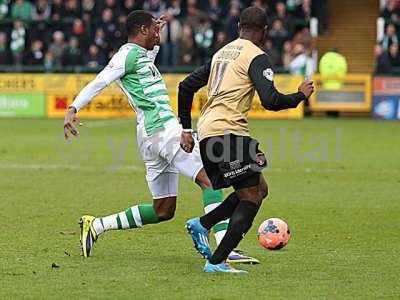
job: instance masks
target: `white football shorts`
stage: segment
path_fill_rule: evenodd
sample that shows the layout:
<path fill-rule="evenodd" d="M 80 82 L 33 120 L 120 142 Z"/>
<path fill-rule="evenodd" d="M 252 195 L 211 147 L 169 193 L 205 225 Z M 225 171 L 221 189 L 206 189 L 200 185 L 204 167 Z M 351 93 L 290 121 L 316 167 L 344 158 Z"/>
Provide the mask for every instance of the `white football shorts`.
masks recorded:
<path fill-rule="evenodd" d="M 177 196 L 179 180 L 179 172 L 194 181 L 203 166 L 200 154 L 199 145 L 196 139 L 195 146 L 191 153 L 185 152 L 180 146 L 182 127 L 176 119 L 173 119 L 164 124 L 164 129 L 150 136 L 147 135 L 143 127 L 138 126 L 137 131 L 137 140 L 139 149 L 146 168 L 146 179 L 148 183 L 149 189 L 154 199 Z"/>

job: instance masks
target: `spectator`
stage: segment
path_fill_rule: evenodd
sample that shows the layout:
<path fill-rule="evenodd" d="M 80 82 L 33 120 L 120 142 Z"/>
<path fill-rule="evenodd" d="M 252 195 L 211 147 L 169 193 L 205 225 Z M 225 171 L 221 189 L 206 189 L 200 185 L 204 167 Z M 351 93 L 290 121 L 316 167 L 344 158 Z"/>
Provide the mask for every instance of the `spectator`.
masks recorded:
<path fill-rule="evenodd" d="M 377 64 L 376 68 L 376 72 L 378 73 L 385 74 L 398 73 L 400 70 L 399 71 L 400 65 L 400 59 L 399 48 L 398 44 L 393 44 L 389 47 L 389 51 L 383 51 L 383 49 L 380 45 L 376 45 L 374 51 L 375 56 Z"/>
<path fill-rule="evenodd" d="M 134 0 L 124 0 L 122 6 L 122 12 L 124 15 L 128 15 L 131 11 L 142 9 L 142 5 L 140 2 L 142 1 Z"/>
<path fill-rule="evenodd" d="M 303 13 L 302 18 L 309 18 L 311 0 L 183 0 L 63 0 L 0 0 L 0 19 L 5 16 L 18 16 L 28 21 L 32 18 L 35 22 L 35 26 L 31 26 L 30 30 L 23 35 L 24 42 L 22 51 L 26 54 L 23 61 L 27 63 L 29 54 L 29 62 L 38 52 L 31 52 L 39 46 L 36 40 L 41 40 L 45 63 L 48 70 L 55 70 L 59 66 L 67 62 L 72 65 L 77 63 L 76 53 L 81 53 L 80 63 L 84 63 L 83 56 L 91 44 L 97 46 L 96 50 L 92 47 L 90 57 L 108 58 L 126 41 L 126 17 L 132 10 L 144 8 L 151 11 L 157 17 L 163 14 L 167 15 L 168 23 L 161 36 L 162 48 L 157 60 L 168 65 L 201 63 L 209 59 L 213 52 L 238 37 L 238 29 L 239 15 L 241 9 L 252 4 L 269 11 L 273 8 L 273 21 L 268 32 L 270 41 L 266 42 L 266 50 L 269 54 L 274 65 L 288 65 L 292 54 L 290 44 L 285 44 L 293 34 L 293 15 Z M 304 28 L 295 34 L 294 44 L 303 44 L 307 53 L 313 48 L 313 40 L 308 29 Z M 56 32 L 63 33 L 71 41 L 67 43 L 63 37 L 61 44 L 56 43 L 52 35 Z M 392 28 L 388 27 L 389 34 L 385 43 L 385 48 L 396 42 L 396 33 L 391 35 Z M 387 10 L 392 15 L 398 11 L 393 1 L 389 1 Z M 11 49 L 11 31 L 6 24 L 4 28 L 10 36 L 6 49 Z M 14 50 L 8 57 L 19 60 L 18 50 Z M 21 41 L 21 36 L 14 33 L 15 37 L 19 36 L 17 40 Z M 7 50 L 1 49 L 3 57 Z M 286 46 L 281 55 L 277 55 Z M 66 51 L 73 53 L 67 55 Z M 14 40 L 13 46 L 17 45 Z"/>
<path fill-rule="evenodd" d="M 197 1 L 195 0 L 188 0 L 187 7 L 187 14 L 185 22 L 186 23 L 191 26 L 193 30 L 199 26 L 202 19 L 206 18 L 207 16 L 204 12 L 200 11 L 197 7 Z"/>
<path fill-rule="evenodd" d="M 264 0 L 256 0 L 252 1 L 252 6 L 254 6 L 264 10 L 264 11 L 269 12 L 269 10 L 267 4 Z"/>
<path fill-rule="evenodd" d="M 70 22 L 77 18 L 80 19 L 82 16 L 82 12 L 80 4 L 77 0 L 67 0 L 65 4 L 65 7 L 62 13 L 63 18 L 67 21 Z"/>
<path fill-rule="evenodd" d="M 181 38 L 179 47 L 180 51 L 180 55 L 179 57 L 181 58 L 180 63 L 182 65 L 191 65 L 195 63 L 194 46 L 193 33 L 192 29 L 188 24 L 184 24 L 182 28 L 182 38 Z"/>
<path fill-rule="evenodd" d="M 299 19 L 306 22 L 309 22 L 312 16 L 311 5 L 311 0 L 303 0 L 302 4 L 298 6 L 298 7 L 295 12 L 295 16 Z"/>
<path fill-rule="evenodd" d="M 219 3 L 219 0 L 209 0 L 209 6 L 207 10 L 207 13 L 213 23 L 213 27 L 215 28 L 219 28 L 221 23 L 222 14 L 223 14 L 222 8 Z"/>
<path fill-rule="evenodd" d="M 386 21 L 387 22 L 391 22 L 397 24 L 399 23 L 400 19 L 400 12 L 397 6 L 396 0 L 388 0 L 386 4 L 385 8 L 381 13 L 381 17 L 383 17 Z"/>
<path fill-rule="evenodd" d="M 34 40 L 32 43 L 31 48 L 26 55 L 25 62 L 28 65 L 43 65 L 45 53 L 44 52 L 44 46 L 42 41 L 40 40 Z"/>
<path fill-rule="evenodd" d="M 228 43 L 228 38 L 226 32 L 222 31 L 221 31 L 216 34 L 216 40 L 214 46 L 214 53 L 223 47 Z"/>
<path fill-rule="evenodd" d="M 15 0 L 11 7 L 11 15 L 12 19 L 19 19 L 23 21 L 27 22 L 31 21 L 32 11 L 32 6 L 30 2 L 29 1 L 21 0 Z"/>
<path fill-rule="evenodd" d="M 102 28 L 98 28 L 95 33 L 94 42 L 95 45 L 104 53 L 106 53 L 108 49 L 109 46 L 107 42 L 105 33 L 103 29 Z"/>
<path fill-rule="evenodd" d="M 283 22 L 279 19 L 277 19 L 273 21 L 271 28 L 268 34 L 269 37 L 274 45 L 278 50 L 279 51 L 281 51 L 284 43 L 286 41 L 289 39 L 289 34 L 287 30 L 283 27 Z"/>
<path fill-rule="evenodd" d="M 308 50 L 312 49 L 313 47 L 313 43 L 314 41 L 311 35 L 311 33 L 309 27 L 304 27 L 296 33 L 292 40 L 293 44 L 301 44 Z"/>
<path fill-rule="evenodd" d="M 166 9 L 166 5 L 165 1 L 159 0 L 145 0 L 143 7 L 144 10 L 148 11 L 153 14 L 154 17 L 158 18 L 163 14 Z"/>
<path fill-rule="evenodd" d="M 382 46 L 384 51 L 388 50 L 392 44 L 398 44 L 398 39 L 397 35 L 396 28 L 393 23 L 391 23 L 387 25 L 385 34 L 381 42 Z"/>
<path fill-rule="evenodd" d="M 168 6 L 168 11 L 173 14 L 175 18 L 177 18 L 181 17 L 182 13 L 181 4 L 181 0 L 171 0 L 170 3 L 169 8 Z"/>
<path fill-rule="evenodd" d="M 100 52 L 98 47 L 93 44 L 89 46 L 89 47 L 87 55 L 84 58 L 84 63 L 86 67 L 93 70 L 97 70 L 102 67 L 106 66 L 106 57 Z"/>
<path fill-rule="evenodd" d="M 79 43 L 82 47 L 86 47 L 88 46 L 88 42 L 87 40 L 88 38 L 86 30 L 87 26 L 85 26 L 83 21 L 81 19 L 77 18 L 75 18 L 72 24 L 71 35 L 74 36 L 79 39 Z"/>
<path fill-rule="evenodd" d="M 93 11 L 96 11 L 96 4 L 95 0 L 83 0 L 82 3 L 82 19 L 86 24 L 90 24 L 92 21 L 92 17 Z"/>
<path fill-rule="evenodd" d="M 228 15 L 227 23 L 226 28 L 228 39 L 229 42 L 234 40 L 239 37 L 238 29 L 239 17 L 240 13 L 240 9 L 239 5 L 234 4 L 236 5 L 231 5 Z"/>
<path fill-rule="evenodd" d="M 113 19 L 113 12 L 111 9 L 107 8 L 102 12 L 101 22 L 100 20 L 99 27 L 102 28 L 106 35 L 107 40 L 109 40 L 111 44 L 112 43 L 114 42 L 115 35 L 114 35 L 117 29 L 117 26 Z"/>
<path fill-rule="evenodd" d="M 200 20 L 200 22 L 199 26 L 194 29 L 194 38 L 197 51 L 197 55 L 199 59 L 199 61 L 201 65 L 205 63 L 207 59 L 211 56 L 212 52 L 212 48 L 211 48 L 213 41 L 214 37 L 214 33 L 212 27 L 211 28 L 211 23 L 208 18 L 204 18 Z"/>
<path fill-rule="evenodd" d="M 7 41 L 7 34 L 4 32 L 0 32 L 0 65 L 4 65 L 11 64 L 8 46 Z"/>
<path fill-rule="evenodd" d="M 181 38 L 181 33 L 182 29 L 180 23 L 174 16 L 171 12 L 167 11 L 165 15 L 166 24 L 163 29 L 161 36 L 161 46 L 162 44 L 161 51 L 162 58 L 161 60 L 163 65 L 170 65 L 174 66 L 178 64 L 178 45 Z"/>
<path fill-rule="evenodd" d="M 281 59 L 280 53 L 273 44 L 271 40 L 267 39 L 265 43 L 265 51 L 268 55 L 271 63 L 273 67 L 281 67 L 282 65 L 282 57 Z"/>
<path fill-rule="evenodd" d="M 45 21 L 49 19 L 51 14 L 51 7 L 48 1 L 49 0 L 37 0 L 36 4 L 33 8 L 32 13 L 32 19 L 35 21 Z"/>
<path fill-rule="evenodd" d="M 44 60 L 44 67 L 47 72 L 52 72 L 56 68 L 55 63 L 54 56 L 53 54 L 50 50 L 46 52 Z"/>
<path fill-rule="evenodd" d="M 282 23 L 283 27 L 287 30 L 291 30 L 292 28 L 292 23 L 290 15 L 287 13 L 286 4 L 282 2 L 277 2 L 275 7 L 276 13 L 274 17 L 274 20 L 279 19 Z"/>
<path fill-rule="evenodd" d="M 68 45 L 66 48 L 64 57 L 63 61 L 64 65 L 71 66 L 76 66 L 81 64 L 82 62 L 82 53 L 79 46 L 79 42 L 78 38 L 74 37 L 71 37 Z"/>
<path fill-rule="evenodd" d="M 25 41 L 26 31 L 23 24 L 21 20 L 17 19 L 14 22 L 13 29 L 11 33 L 11 40 L 10 47 L 13 58 L 14 64 L 18 65 L 22 64 L 23 60 L 23 55 L 25 48 Z"/>
<path fill-rule="evenodd" d="M 290 41 L 286 41 L 283 46 L 282 63 L 285 70 L 289 70 L 289 66 L 291 61 L 292 61 L 292 44 Z"/>
<path fill-rule="evenodd" d="M 123 15 L 120 15 L 118 18 L 116 26 L 116 30 L 114 33 L 114 41 L 109 49 L 117 49 L 125 43 L 127 39 L 126 32 L 126 22 L 127 16 Z"/>
<path fill-rule="evenodd" d="M 119 5 L 119 1 L 113 0 L 104 0 L 104 4 L 102 8 L 102 10 L 107 9 L 107 8 L 112 10 L 114 16 L 119 16 L 121 14 L 121 10 Z"/>
<path fill-rule="evenodd" d="M 62 64 L 62 62 L 66 46 L 64 38 L 64 33 L 60 31 L 57 31 L 53 33 L 53 42 L 49 45 L 49 50 L 51 53 L 53 64 L 56 67 L 60 67 Z"/>
<path fill-rule="evenodd" d="M 52 3 L 51 13 L 51 17 L 52 21 L 56 22 L 60 21 L 63 14 L 64 10 L 63 0 L 53 0 Z"/>
<path fill-rule="evenodd" d="M 300 75 L 310 77 L 313 73 L 314 71 L 312 66 L 312 62 L 311 58 L 307 55 L 306 50 L 302 44 L 296 44 L 293 49 L 293 58 L 290 63 L 289 65 L 289 69 L 290 73 L 296 75 Z"/>
<path fill-rule="evenodd" d="M 399 68 L 400 66 L 400 62 L 399 45 L 397 44 L 392 44 L 389 48 L 389 59 L 391 67 L 391 72 L 393 72 L 393 68 Z"/>
<path fill-rule="evenodd" d="M 8 0 L 0 0 L 0 21 L 7 17 L 9 11 Z"/>
<path fill-rule="evenodd" d="M 388 52 L 383 50 L 383 48 L 380 44 L 376 44 L 374 48 L 374 55 L 376 63 L 375 68 L 375 73 L 380 74 L 386 74 L 391 73 L 391 64 Z"/>

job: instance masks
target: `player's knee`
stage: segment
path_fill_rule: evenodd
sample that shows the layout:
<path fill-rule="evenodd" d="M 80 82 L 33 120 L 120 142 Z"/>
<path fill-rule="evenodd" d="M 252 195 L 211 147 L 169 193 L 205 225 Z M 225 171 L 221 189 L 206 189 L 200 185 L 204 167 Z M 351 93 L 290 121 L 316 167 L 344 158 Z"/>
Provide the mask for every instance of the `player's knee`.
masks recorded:
<path fill-rule="evenodd" d="M 268 186 L 264 178 L 262 177 L 260 178 L 259 189 L 259 195 L 261 200 L 265 199 L 268 195 L 269 193 Z"/>
<path fill-rule="evenodd" d="M 251 227 L 252 225 L 252 220 L 246 217 L 245 215 L 239 214 L 240 215 L 236 215 L 232 218 L 231 219 L 230 225 L 231 229 L 230 230 L 238 234 L 246 233 Z"/>
<path fill-rule="evenodd" d="M 176 197 L 168 197 L 170 198 L 159 199 L 155 200 L 153 205 L 155 211 L 160 222 L 170 220 L 174 217 L 175 212 L 176 208 Z"/>
<path fill-rule="evenodd" d="M 259 190 L 259 194 L 262 201 L 264 199 L 268 196 L 269 191 L 268 190 L 268 186 L 266 185 L 262 186 L 261 186 Z"/>
<path fill-rule="evenodd" d="M 204 169 L 202 169 L 197 175 L 195 181 L 202 189 L 205 189 L 212 188 L 212 185 Z"/>
<path fill-rule="evenodd" d="M 166 209 L 165 209 L 158 211 L 157 210 L 157 215 L 160 222 L 165 221 L 171 220 L 174 216 L 175 212 L 175 207 L 172 208 Z"/>

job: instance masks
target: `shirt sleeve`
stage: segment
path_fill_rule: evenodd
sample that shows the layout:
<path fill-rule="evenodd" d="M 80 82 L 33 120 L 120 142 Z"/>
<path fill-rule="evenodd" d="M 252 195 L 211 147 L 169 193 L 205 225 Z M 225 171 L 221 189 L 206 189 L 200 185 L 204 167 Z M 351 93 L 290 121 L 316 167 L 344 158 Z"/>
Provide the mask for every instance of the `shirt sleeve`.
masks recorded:
<path fill-rule="evenodd" d="M 262 104 L 265 109 L 273 111 L 277 111 L 297 107 L 300 102 L 306 99 L 305 95 L 301 92 L 290 94 L 282 94 L 275 88 L 273 79 L 274 75 L 272 68 L 267 55 L 265 54 L 261 54 L 254 58 L 251 63 L 248 72 L 250 78 L 253 83 L 258 94 L 260 98 Z"/>
<path fill-rule="evenodd" d="M 191 129 L 191 111 L 194 94 L 201 88 L 207 85 L 208 80 L 211 68 L 211 61 L 206 64 L 200 67 L 194 71 L 188 76 L 179 84 L 178 99 L 178 116 L 184 130 L 185 129 Z"/>
<path fill-rule="evenodd" d="M 96 78 L 89 83 L 83 88 L 70 106 L 75 108 L 77 112 L 78 111 L 89 103 L 90 103 L 93 98 L 99 94 L 102 90 L 108 86 L 114 81 L 120 78 L 124 75 L 125 71 L 125 63 L 123 59 L 121 59 L 121 55 L 118 53 L 114 55 L 114 56 L 109 63 L 96 77 Z"/>

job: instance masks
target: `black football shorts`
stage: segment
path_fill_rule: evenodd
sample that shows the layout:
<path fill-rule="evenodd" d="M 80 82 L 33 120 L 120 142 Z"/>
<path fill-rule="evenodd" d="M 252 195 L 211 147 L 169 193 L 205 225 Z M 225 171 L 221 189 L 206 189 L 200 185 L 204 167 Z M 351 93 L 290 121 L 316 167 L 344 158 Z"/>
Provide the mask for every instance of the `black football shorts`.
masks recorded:
<path fill-rule="evenodd" d="M 240 136 L 232 134 L 227 134 L 220 136 L 209 137 L 200 141 L 200 150 L 203 163 L 206 172 L 212 184 L 214 189 L 226 188 L 231 186 L 236 190 L 258 185 L 259 183 L 259 177 L 262 170 L 267 164 L 265 156 L 259 149 L 259 145 L 258 141 L 248 136 Z"/>

